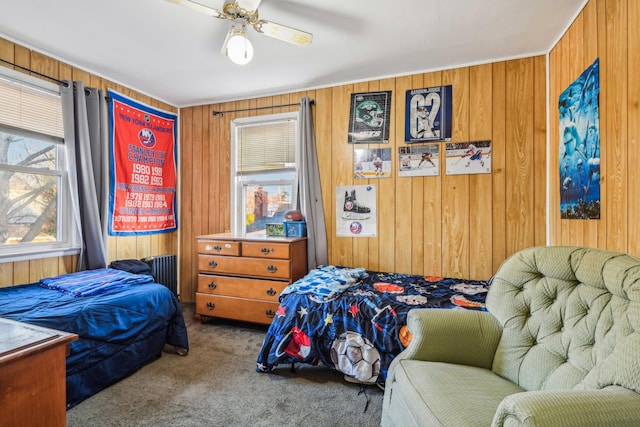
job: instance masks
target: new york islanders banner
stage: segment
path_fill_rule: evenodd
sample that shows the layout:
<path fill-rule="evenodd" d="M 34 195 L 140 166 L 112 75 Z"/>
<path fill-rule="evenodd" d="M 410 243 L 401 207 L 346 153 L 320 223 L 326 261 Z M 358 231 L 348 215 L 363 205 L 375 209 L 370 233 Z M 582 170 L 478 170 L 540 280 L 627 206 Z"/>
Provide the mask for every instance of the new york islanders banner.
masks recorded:
<path fill-rule="evenodd" d="M 110 168 L 109 235 L 139 235 L 174 231 L 177 227 L 176 209 L 177 115 L 156 109 L 109 90 Z"/>

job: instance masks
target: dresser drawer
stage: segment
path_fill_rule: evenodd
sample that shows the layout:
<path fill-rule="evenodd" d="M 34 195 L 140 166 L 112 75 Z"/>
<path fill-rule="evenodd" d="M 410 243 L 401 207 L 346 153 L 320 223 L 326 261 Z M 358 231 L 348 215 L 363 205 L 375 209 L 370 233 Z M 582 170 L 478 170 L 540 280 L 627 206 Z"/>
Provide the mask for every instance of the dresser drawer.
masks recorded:
<path fill-rule="evenodd" d="M 278 303 L 247 299 L 196 293 L 196 314 L 201 316 L 216 317 L 253 322 L 267 325 L 271 323 L 279 307 Z"/>
<path fill-rule="evenodd" d="M 226 296 L 278 302 L 278 297 L 284 288 L 288 285 L 287 281 L 264 280 L 238 277 L 222 276 L 200 274 L 198 277 L 198 292 L 203 294 L 226 295 Z"/>
<path fill-rule="evenodd" d="M 289 279 L 291 276 L 291 261 L 279 259 L 263 259 L 243 257 L 239 258 L 233 257 L 209 255 L 204 255 L 200 254 L 198 263 L 200 271 L 221 274 L 227 274 L 256 277 L 275 279 Z"/>
<path fill-rule="evenodd" d="M 286 243 L 276 243 L 269 241 L 265 242 L 242 242 L 242 255 L 246 257 L 266 258 L 285 259 L 290 259 L 290 244 Z"/>
<path fill-rule="evenodd" d="M 203 254 L 210 254 L 232 256 L 241 256 L 241 246 L 240 242 L 217 240 L 204 240 L 202 241 L 198 241 L 198 253 Z"/>

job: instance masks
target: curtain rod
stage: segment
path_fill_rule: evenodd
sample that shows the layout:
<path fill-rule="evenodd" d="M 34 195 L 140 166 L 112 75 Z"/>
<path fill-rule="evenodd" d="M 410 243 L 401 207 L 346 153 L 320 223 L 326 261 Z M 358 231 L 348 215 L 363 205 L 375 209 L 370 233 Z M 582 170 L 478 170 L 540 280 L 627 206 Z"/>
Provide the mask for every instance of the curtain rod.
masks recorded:
<path fill-rule="evenodd" d="M 60 84 L 64 82 L 60 80 L 38 72 L 30 69 L 2 59 L 0 59 L 1 62 L 5 63 L 18 68 L 25 71 L 32 73 Z"/>
<path fill-rule="evenodd" d="M 301 104 L 299 103 L 294 103 L 290 104 L 286 104 L 270 106 L 258 107 L 242 109 L 231 110 L 221 111 L 212 111 L 213 116 L 220 115 L 224 115 L 224 113 L 242 112 L 258 110 L 274 108 L 288 107 L 293 106 L 298 106 Z M 315 100 L 311 100 L 309 101 L 310 105 L 315 105 Z"/>

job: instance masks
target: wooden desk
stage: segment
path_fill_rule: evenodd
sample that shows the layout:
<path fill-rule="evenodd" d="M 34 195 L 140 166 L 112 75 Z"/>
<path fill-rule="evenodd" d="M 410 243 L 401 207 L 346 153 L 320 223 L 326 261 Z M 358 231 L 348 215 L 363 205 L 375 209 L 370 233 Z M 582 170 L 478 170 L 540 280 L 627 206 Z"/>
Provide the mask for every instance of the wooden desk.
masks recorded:
<path fill-rule="evenodd" d="M 70 342 L 78 339 L 77 335 L 0 318 L 0 427 L 27 426 L 31 427 L 44 426 L 66 426 L 66 359 Z"/>

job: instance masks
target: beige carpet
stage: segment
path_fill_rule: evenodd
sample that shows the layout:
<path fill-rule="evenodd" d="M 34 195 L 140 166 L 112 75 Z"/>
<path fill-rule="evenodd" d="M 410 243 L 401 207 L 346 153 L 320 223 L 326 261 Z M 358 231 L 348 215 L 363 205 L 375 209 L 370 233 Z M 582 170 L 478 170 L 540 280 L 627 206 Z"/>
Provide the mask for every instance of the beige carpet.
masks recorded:
<path fill-rule="evenodd" d="M 194 308 L 192 304 L 183 304 L 183 311 L 188 327 L 190 351 L 187 357 L 164 353 L 161 358 L 150 363 L 135 373 L 81 403 L 67 412 L 68 427 L 135 426 L 163 427 L 196 426 L 350 426 L 379 426 L 383 392 L 375 386 L 364 387 L 346 382 L 337 371 L 320 366 L 296 365 L 296 372 L 291 374 L 289 365 L 279 367 L 269 374 L 255 372 L 256 359 L 267 327 L 213 319 L 201 325 L 193 320 Z"/>

